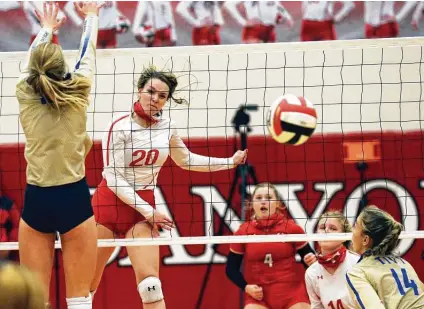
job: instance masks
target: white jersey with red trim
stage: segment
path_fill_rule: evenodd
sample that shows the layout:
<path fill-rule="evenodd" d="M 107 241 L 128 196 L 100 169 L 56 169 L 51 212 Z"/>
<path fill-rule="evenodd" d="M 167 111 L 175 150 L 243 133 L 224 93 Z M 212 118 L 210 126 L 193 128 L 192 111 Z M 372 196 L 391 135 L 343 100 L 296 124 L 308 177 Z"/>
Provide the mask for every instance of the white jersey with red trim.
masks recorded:
<path fill-rule="evenodd" d="M 126 19 L 118 9 L 116 1 L 99 1 L 99 3 L 104 3 L 104 5 L 99 11 L 99 24 L 98 29 L 101 30 L 115 29 L 118 25 L 119 17 Z M 69 1 L 65 6 L 65 11 L 67 15 L 71 18 L 76 25 L 82 25 L 82 20 L 78 14 L 75 10 L 73 3 L 73 1 Z"/>
<path fill-rule="evenodd" d="M 33 11 L 38 10 L 41 14 L 43 11 L 43 3 L 46 1 L 23 1 L 23 10 L 31 26 L 31 35 L 37 35 L 42 28 L 40 22 L 39 22 L 37 17 Z M 59 19 L 61 19 L 66 16 L 60 8 L 57 17 Z M 58 31 L 55 31 L 54 34 L 58 34 Z"/>
<path fill-rule="evenodd" d="M 221 6 L 219 1 L 181 1 L 177 4 L 176 10 L 188 23 L 194 27 L 200 27 L 213 25 L 223 25 L 224 21 L 221 10 Z"/>
<path fill-rule="evenodd" d="M 137 7 L 136 12 L 134 18 L 132 31 L 136 35 L 143 31 L 143 27 L 151 27 L 155 30 L 161 30 L 166 28 L 171 27 L 171 40 L 176 41 L 176 36 L 175 23 L 171 5 L 169 1 L 139 1 Z"/>
<path fill-rule="evenodd" d="M 320 21 L 326 21 L 331 20 L 335 22 L 339 22 L 345 18 L 355 7 L 354 1 L 338 1 L 342 4 L 342 8 L 336 13 L 334 11 L 334 1 L 303 1 L 302 4 L 302 8 L 303 20 Z"/>
<path fill-rule="evenodd" d="M 308 268 L 305 274 L 305 281 L 309 298 L 311 302 L 311 309 L 337 309 L 341 308 L 348 309 L 352 309 L 356 308 L 354 302 L 351 298 L 346 285 L 346 274 L 359 260 L 360 256 L 347 250 L 345 259 L 338 267 L 334 274 L 330 274 L 322 265 L 316 262 Z"/>
<path fill-rule="evenodd" d="M 364 12 L 365 10 L 364 18 L 365 24 L 367 24 L 376 27 L 389 22 L 399 22 L 403 20 L 413 8 L 415 6 L 415 2 L 409 2 L 405 1 L 403 5 L 398 14 L 395 14 L 394 1 L 365 1 L 364 6 Z"/>
<path fill-rule="evenodd" d="M 278 16 L 280 15 L 285 19 L 292 20 L 291 16 L 282 4 L 278 1 L 226 1 L 224 5 L 225 7 L 237 22 L 242 26 L 246 26 L 249 20 L 250 21 L 256 20 L 264 25 L 276 25 Z M 243 17 L 237 7 L 240 4 L 242 4 L 245 10 L 246 18 Z"/>
<path fill-rule="evenodd" d="M 105 4 L 104 5 L 99 11 L 99 30 L 114 29 L 117 27 L 118 17 L 119 19 L 120 14 L 117 5 L 116 1 L 103 1 L 101 2 Z"/>
<path fill-rule="evenodd" d="M 108 187 L 124 202 L 130 206 L 135 208 L 147 218 L 151 217 L 153 208 L 136 194 L 136 190 L 153 190 L 156 186 L 159 173 L 168 156 L 180 167 L 187 170 L 203 172 L 211 172 L 234 168 L 233 158 L 218 158 L 203 156 L 190 152 L 180 137 L 174 122 L 167 118 L 163 118 L 148 128 L 144 128 L 134 121 L 129 113 L 118 118 L 110 125 L 102 141 L 104 166 L 103 175 L 107 182 Z"/>

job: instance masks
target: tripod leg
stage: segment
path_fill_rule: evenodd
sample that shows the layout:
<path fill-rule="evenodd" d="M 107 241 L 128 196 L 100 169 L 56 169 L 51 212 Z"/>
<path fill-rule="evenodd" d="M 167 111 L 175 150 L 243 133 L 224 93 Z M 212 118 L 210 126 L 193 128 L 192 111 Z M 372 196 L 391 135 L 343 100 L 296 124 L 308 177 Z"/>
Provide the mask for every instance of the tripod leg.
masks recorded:
<path fill-rule="evenodd" d="M 232 203 L 233 197 L 236 191 L 236 187 L 241 174 L 239 165 L 236 169 L 234 178 L 230 188 L 230 190 L 225 209 L 224 213 L 223 218 L 220 223 L 218 230 L 218 235 L 222 235 L 225 225 L 225 218 L 230 208 L 232 208 Z M 204 295 L 210 274 L 212 269 L 214 257 L 217 251 L 217 243 L 212 246 L 213 251 L 210 262 L 208 263 L 207 267 L 200 291 L 199 296 L 196 303 L 196 308 L 201 308 L 201 306 Z"/>

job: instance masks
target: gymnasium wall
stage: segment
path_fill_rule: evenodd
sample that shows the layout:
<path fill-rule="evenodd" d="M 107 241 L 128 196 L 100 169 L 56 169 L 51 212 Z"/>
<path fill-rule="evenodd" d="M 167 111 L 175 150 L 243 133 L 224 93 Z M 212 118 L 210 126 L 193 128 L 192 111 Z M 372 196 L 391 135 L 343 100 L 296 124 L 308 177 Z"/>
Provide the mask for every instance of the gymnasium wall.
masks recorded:
<path fill-rule="evenodd" d="M 164 113 L 173 119 L 191 151 L 209 156 L 231 156 L 234 150 L 234 128 L 231 122 L 238 107 L 245 103 L 258 105 L 258 110 L 249 112 L 252 131 L 248 138 L 249 160 L 260 182 L 267 181 L 276 184 L 286 203 L 289 213 L 308 232 L 313 232 L 317 217 L 328 208 L 344 210 L 352 222 L 356 217 L 362 194 L 366 191 L 369 202 L 390 211 L 399 221 L 402 216 L 406 231 L 424 230 L 423 203 L 424 169 L 421 101 L 422 97 L 422 39 L 400 39 L 394 40 L 276 44 L 268 45 L 248 46 L 185 48 L 147 50 L 139 49 L 98 51 L 97 70 L 87 128 L 96 143 L 87 159 L 87 179 L 93 189 L 101 181 L 102 159 L 100 140 L 111 120 L 129 109 L 136 97 L 133 86 L 142 67 L 149 62 L 171 69 L 180 77 L 180 86 L 192 85 L 178 94 L 189 99 L 190 107 L 173 105 Z M 222 220 L 234 172 L 198 173 L 183 171 L 169 160 L 160 175 L 156 196 L 158 207 L 169 212 L 178 224 L 172 236 L 204 236 L 216 233 Z M 214 256 L 212 270 L 201 307 L 195 307 L 208 264 L 212 258 L 212 246 L 175 246 L 161 247 L 161 277 L 169 308 L 238 308 L 239 292 L 225 277 L 224 262 L 229 246 L 221 245 Z M 25 181 L 24 136 L 18 120 L 18 107 L 14 94 L 14 85 L 24 53 L 7 54 L 3 53 L 0 57 L 1 64 L 0 147 L 0 187 L 3 194 L 10 197 L 21 207 Z M 305 144 L 297 147 L 280 145 L 269 138 L 264 122 L 267 106 L 283 93 L 303 95 L 315 104 L 319 118 L 315 135 Z M 135 279 L 124 248 L 117 248 L 107 268 L 95 301 L 95 308 L 120 309 L 124 301 L 127 309 L 141 308 L 141 302 L 135 288 Z M 417 266 L 422 265 L 423 241 L 403 240 L 398 247 L 401 254 L 416 267 L 420 277 L 424 280 L 424 271 Z M 233 233 L 240 224 L 241 213 L 239 199 L 236 195 L 231 209 L 225 220 L 225 234 Z M 366 149 L 368 167 L 363 180 L 350 154 L 358 150 L 358 141 L 361 149 Z M 59 289 L 52 283 L 53 301 L 57 295 L 64 299 L 63 272 L 59 263 Z M 71 64 L 76 52 L 66 52 Z"/>

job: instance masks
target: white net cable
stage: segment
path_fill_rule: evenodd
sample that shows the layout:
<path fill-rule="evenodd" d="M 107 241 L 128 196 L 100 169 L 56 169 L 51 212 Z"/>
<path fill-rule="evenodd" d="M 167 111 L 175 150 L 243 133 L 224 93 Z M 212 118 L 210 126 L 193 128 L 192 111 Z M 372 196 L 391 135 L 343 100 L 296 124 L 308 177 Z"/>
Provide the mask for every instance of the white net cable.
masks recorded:
<path fill-rule="evenodd" d="M 352 240 L 352 233 L 342 233 L 320 234 L 316 234 L 312 234 L 268 235 L 229 236 L 223 236 L 173 237 L 160 237 L 148 239 L 146 238 L 120 239 L 108 239 L 98 240 L 98 247 L 107 247 L 126 246 L 130 247 L 143 246 L 152 246 L 156 245 L 160 246 L 183 245 L 225 244 L 238 243 L 264 243 L 287 242 L 297 242 L 306 241 L 311 242 L 315 241 Z M 418 231 L 416 232 L 402 232 L 399 239 L 424 239 L 424 231 Z M 0 244 L 0 250 L 18 250 L 18 242 L 5 242 Z M 59 241 L 55 241 L 55 249 L 60 249 L 61 245 Z"/>

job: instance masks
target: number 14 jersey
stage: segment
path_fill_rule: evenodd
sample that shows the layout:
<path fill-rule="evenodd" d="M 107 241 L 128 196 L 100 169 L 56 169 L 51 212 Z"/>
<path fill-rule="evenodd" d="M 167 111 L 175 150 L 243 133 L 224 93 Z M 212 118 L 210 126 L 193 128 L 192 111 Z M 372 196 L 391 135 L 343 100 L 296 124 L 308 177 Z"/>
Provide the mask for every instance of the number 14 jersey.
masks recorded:
<path fill-rule="evenodd" d="M 356 303 L 356 308 L 366 309 L 370 308 L 375 309 L 415 309 L 424 308 L 424 299 L 423 284 L 418 277 L 413 267 L 406 261 L 400 257 L 390 256 L 370 256 L 361 259 L 346 275 L 347 284 L 352 298 Z"/>

